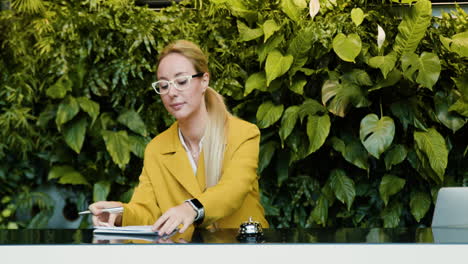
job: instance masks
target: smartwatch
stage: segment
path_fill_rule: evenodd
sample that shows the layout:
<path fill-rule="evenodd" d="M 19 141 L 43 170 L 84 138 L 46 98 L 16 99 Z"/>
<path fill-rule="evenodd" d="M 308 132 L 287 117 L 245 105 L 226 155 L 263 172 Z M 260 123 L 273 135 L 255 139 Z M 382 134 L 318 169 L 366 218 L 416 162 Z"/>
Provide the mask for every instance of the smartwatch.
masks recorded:
<path fill-rule="evenodd" d="M 194 218 L 194 223 L 197 225 L 199 225 L 203 222 L 204 218 L 204 208 L 202 204 L 200 203 L 198 199 L 192 198 L 194 199 L 189 199 L 185 201 L 185 202 L 189 203 L 196 212 L 197 213 L 195 219 Z"/>

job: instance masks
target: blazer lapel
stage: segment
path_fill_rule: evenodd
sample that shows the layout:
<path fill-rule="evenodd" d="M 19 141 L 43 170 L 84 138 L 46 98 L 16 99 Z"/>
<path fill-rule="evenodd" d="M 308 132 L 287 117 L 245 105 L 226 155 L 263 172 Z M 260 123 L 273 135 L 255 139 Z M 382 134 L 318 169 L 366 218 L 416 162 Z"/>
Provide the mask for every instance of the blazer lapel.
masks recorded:
<path fill-rule="evenodd" d="M 172 176 L 193 196 L 195 196 L 201 193 L 201 190 L 198 182 L 194 174 L 186 153 L 178 137 L 178 128 L 177 124 L 172 125 L 168 132 L 170 132 L 169 142 L 165 145 L 166 147 L 162 149 L 163 162 L 164 166 L 168 169 Z"/>

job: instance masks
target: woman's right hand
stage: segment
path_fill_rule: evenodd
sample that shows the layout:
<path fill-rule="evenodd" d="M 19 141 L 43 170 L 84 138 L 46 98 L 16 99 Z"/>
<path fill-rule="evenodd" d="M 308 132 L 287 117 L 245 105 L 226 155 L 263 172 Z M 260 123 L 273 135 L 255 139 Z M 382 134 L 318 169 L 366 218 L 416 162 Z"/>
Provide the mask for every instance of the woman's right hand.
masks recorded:
<path fill-rule="evenodd" d="M 122 218 L 122 213 L 115 213 L 103 212 L 102 209 L 116 207 L 121 207 L 123 203 L 114 201 L 100 201 L 92 204 L 88 207 L 92 214 L 93 214 L 92 219 L 94 226 L 107 226 L 111 227 L 116 226 L 121 226 Z"/>

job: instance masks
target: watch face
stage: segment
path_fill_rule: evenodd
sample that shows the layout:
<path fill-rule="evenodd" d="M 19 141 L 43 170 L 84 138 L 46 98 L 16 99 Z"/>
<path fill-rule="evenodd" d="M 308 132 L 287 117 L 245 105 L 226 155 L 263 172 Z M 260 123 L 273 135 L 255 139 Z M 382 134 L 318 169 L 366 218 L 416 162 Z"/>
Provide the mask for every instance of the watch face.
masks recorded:
<path fill-rule="evenodd" d="M 197 200 L 199 199 L 192 199 L 190 200 L 195 207 L 197 207 L 198 210 L 199 208 L 199 210 L 203 208 L 203 205 Z"/>

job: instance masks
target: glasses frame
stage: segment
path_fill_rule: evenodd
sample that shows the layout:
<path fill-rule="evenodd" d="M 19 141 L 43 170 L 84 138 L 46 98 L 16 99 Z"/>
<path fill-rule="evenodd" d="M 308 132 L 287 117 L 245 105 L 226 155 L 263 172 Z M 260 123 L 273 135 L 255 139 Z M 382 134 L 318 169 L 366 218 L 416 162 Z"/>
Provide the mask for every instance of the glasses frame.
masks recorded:
<path fill-rule="evenodd" d="M 179 91 L 183 91 L 189 88 L 191 79 L 199 77 L 201 77 L 206 73 L 202 72 L 200 72 L 193 75 L 181 76 L 180 76 L 172 80 L 160 80 L 152 83 L 151 85 L 157 94 L 163 95 L 169 93 L 171 87 L 171 83 L 175 89 Z M 184 77 L 188 78 L 188 84 L 187 86 L 188 88 L 183 89 L 178 86 L 175 82 L 175 80 L 179 78 L 183 78 Z M 169 86 L 168 85 L 168 89 L 161 93 L 162 92 L 158 92 L 157 85 L 163 82 L 167 82 Z"/>

